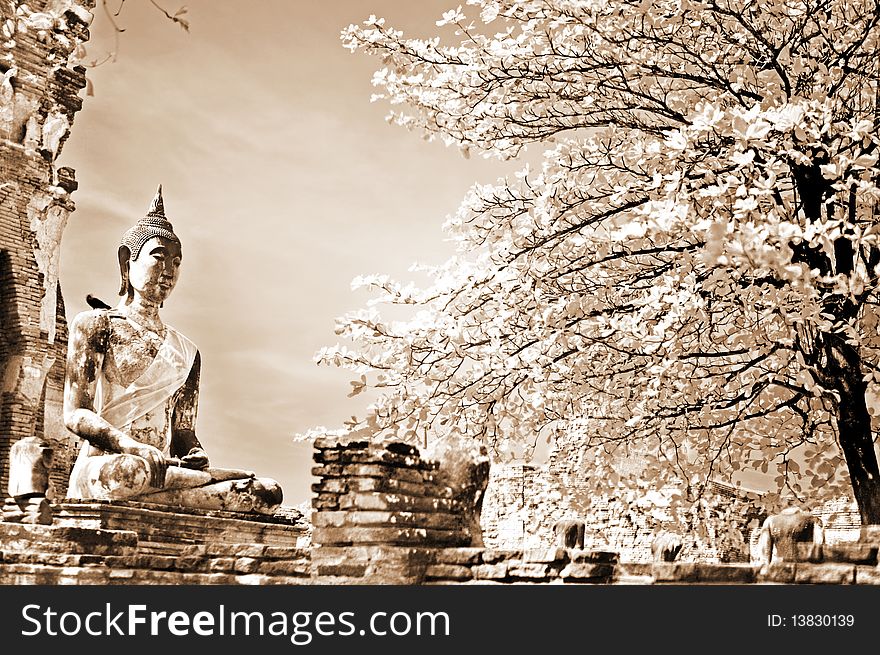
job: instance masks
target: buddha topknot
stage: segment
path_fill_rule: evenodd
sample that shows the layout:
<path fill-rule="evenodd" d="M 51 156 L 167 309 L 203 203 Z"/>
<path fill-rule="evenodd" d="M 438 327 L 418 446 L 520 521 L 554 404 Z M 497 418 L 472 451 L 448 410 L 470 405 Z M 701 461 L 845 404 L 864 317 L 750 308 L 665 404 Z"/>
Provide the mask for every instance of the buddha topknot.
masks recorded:
<path fill-rule="evenodd" d="M 161 183 L 146 216 L 140 220 L 124 234 L 120 244 L 128 249 L 132 260 L 137 259 L 142 246 L 151 238 L 158 236 L 180 243 L 179 239 L 173 230 L 173 225 L 165 217 Z"/>

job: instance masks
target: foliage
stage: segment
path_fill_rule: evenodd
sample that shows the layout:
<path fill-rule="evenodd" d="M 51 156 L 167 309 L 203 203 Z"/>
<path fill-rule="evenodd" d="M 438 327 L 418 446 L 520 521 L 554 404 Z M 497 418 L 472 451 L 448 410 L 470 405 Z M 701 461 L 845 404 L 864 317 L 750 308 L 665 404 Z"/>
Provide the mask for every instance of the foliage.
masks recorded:
<path fill-rule="evenodd" d="M 696 489 L 712 476 L 728 477 L 744 469 L 771 473 L 780 492 L 813 499 L 840 494 L 847 484 L 845 458 L 864 517 L 880 519 L 871 416 L 880 412 L 877 294 L 878 87 L 880 3 L 868 0 L 475 0 L 444 15 L 438 26 L 457 35 L 450 46 L 439 39 L 409 39 L 376 16 L 343 32 L 345 46 L 381 57 L 384 65 L 373 80 L 393 108 L 390 121 L 483 156 L 517 158 L 529 144 L 546 149 L 541 166 L 494 185 L 474 185 L 446 227 L 459 253 L 441 266 L 424 268 L 434 282 L 423 290 L 380 276 L 359 277 L 354 284 L 378 293 L 370 307 L 338 319 L 337 335 L 354 343 L 322 349 L 317 362 L 347 368 L 360 375 L 352 393 L 375 387 L 381 393 L 366 417 L 347 426 L 413 440 L 454 431 L 485 441 L 501 454 L 531 449 L 538 435 L 563 435 L 600 448 L 604 461 L 596 468 L 608 485 L 686 480 Z M 645 465 L 629 480 L 611 464 L 634 447 Z M 410 320 L 385 320 L 376 307 L 382 304 L 413 306 Z"/>

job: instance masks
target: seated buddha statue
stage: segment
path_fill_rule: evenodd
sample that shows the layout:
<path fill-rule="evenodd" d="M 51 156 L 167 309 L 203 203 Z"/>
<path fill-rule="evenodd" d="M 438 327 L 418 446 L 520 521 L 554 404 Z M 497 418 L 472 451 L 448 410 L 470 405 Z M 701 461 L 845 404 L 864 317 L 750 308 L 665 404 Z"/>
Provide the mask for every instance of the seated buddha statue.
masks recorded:
<path fill-rule="evenodd" d="M 208 457 L 196 435 L 195 427 L 199 392 L 200 354 L 194 342 L 161 320 L 159 311 L 178 281 L 182 256 L 181 242 L 165 216 L 161 185 L 147 214 L 123 235 L 118 251 L 121 301 L 115 306 L 80 312 L 71 323 L 66 368 L 64 419 L 66 427 L 84 440 L 69 481 L 68 498 L 124 500 L 215 510 L 271 514 L 279 507 L 283 495 L 276 481 L 258 477 L 246 470 L 210 468 Z"/>

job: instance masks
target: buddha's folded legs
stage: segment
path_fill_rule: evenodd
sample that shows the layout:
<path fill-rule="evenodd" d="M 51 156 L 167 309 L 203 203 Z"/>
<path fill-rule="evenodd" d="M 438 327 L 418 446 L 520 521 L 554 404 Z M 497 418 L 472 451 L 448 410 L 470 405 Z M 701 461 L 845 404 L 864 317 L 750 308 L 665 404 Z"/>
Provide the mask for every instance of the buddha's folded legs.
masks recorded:
<path fill-rule="evenodd" d="M 75 497 L 100 499 L 104 500 L 125 499 L 142 494 L 150 489 L 150 471 L 146 460 L 138 456 L 125 454 L 112 454 L 110 455 L 96 455 L 88 458 L 80 470 L 73 473 L 77 476 L 78 492 Z"/>
<path fill-rule="evenodd" d="M 222 510 L 236 512 L 255 512 L 263 514 L 273 514 L 280 505 L 282 500 L 281 486 L 275 481 L 268 478 L 245 478 L 210 483 L 199 487 L 171 489 L 142 495 L 136 499 L 144 502 L 173 505 L 210 510 Z"/>
<path fill-rule="evenodd" d="M 169 466 L 166 472 L 165 485 L 161 490 L 150 486 L 150 471 L 146 460 L 136 455 L 122 454 L 90 456 L 80 474 L 80 478 L 83 482 L 82 497 L 106 500 L 130 500 L 195 508 L 272 514 L 282 501 L 281 489 L 277 482 L 268 478 L 244 477 L 217 481 L 210 472 Z"/>

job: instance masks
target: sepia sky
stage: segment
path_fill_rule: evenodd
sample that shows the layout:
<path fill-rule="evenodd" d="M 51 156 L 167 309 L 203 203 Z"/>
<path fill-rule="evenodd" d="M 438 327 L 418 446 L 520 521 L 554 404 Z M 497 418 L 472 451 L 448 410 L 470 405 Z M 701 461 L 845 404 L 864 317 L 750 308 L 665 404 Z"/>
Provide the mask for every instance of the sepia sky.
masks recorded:
<path fill-rule="evenodd" d="M 189 34 L 168 20 L 146 0 L 129 0 L 116 20 L 122 29 L 116 60 L 88 70 L 95 96 L 86 97 L 59 162 L 76 170 L 79 189 L 72 195 L 77 205 L 62 241 L 61 282 L 69 319 L 84 309 L 87 292 L 116 305 L 118 284 L 116 250 L 122 233 L 146 212 L 159 182 L 163 185 L 166 214 L 183 242 L 181 278 L 162 317 L 198 343 L 203 358 L 198 434 L 215 465 L 250 468 L 283 484 L 287 506 L 309 499 L 311 448 L 293 441 L 293 435 L 314 426 L 339 427 L 351 414 L 363 414 L 363 400 L 347 398 L 349 373 L 315 366 L 312 359 L 319 347 L 335 343 L 334 317 L 361 307 L 369 296 L 351 291 L 349 282 L 358 274 L 381 272 L 408 279 L 407 269 L 413 262 L 440 263 L 452 252 L 439 227 L 475 181 L 490 182 L 510 167 L 478 158 L 466 160 L 456 151 L 384 122 L 388 105 L 370 103 L 372 73 L 380 63 L 361 53 L 352 54 L 340 45 L 340 30 L 375 13 L 414 36 L 430 36 L 449 1 L 336 0 L 321 3 L 296 0 L 187 0 Z M 100 59 L 113 48 L 113 29 L 97 3 L 88 59 Z M 173 14 L 180 5 L 159 2 Z"/>

